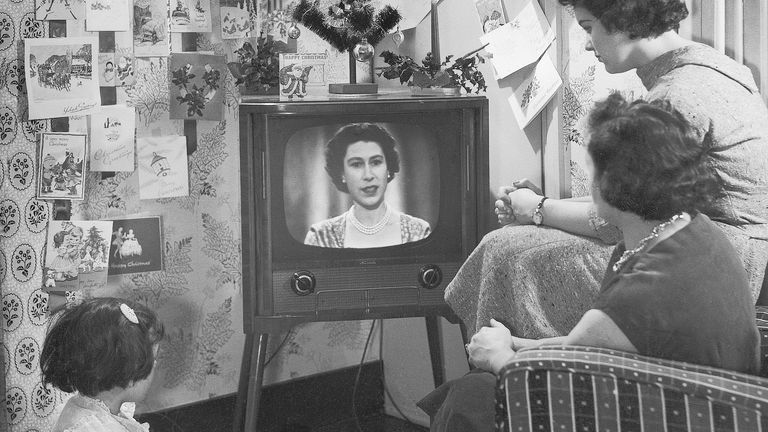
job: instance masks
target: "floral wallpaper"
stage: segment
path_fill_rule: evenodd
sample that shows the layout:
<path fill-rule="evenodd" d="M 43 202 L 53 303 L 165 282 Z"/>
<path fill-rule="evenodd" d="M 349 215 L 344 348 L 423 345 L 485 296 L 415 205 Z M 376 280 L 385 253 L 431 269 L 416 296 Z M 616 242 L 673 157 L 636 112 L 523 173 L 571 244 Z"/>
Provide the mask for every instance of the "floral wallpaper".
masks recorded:
<path fill-rule="evenodd" d="M 645 90 L 636 74 L 632 71 L 620 74 L 610 74 L 606 72 L 602 63 L 598 62 L 593 53 L 584 49 L 587 39 L 587 33 L 577 24 L 571 8 L 558 8 L 563 25 L 564 34 L 558 36 L 563 54 L 564 63 L 560 68 L 564 83 L 562 91 L 562 128 L 561 132 L 563 149 L 571 154 L 570 172 L 571 180 L 571 196 L 576 197 L 589 195 L 589 186 L 585 163 L 586 152 L 583 133 L 586 116 L 594 102 L 603 98 L 612 92 L 620 91 L 629 97 L 637 98 L 644 94 Z"/>
<path fill-rule="evenodd" d="M 34 20 L 34 0 L 0 0 L 0 291 L 3 317 L 0 355 L 5 378 L 0 383 L 5 409 L 0 409 L 0 424 L 15 432 L 49 431 L 67 395 L 41 385 L 38 356 L 48 323 L 48 302 L 74 301 L 91 296 L 116 296 L 138 300 L 156 310 L 166 325 L 167 335 L 161 346 L 156 377 L 148 399 L 139 410 L 154 411 L 236 392 L 243 346 L 239 168 L 238 91 L 230 74 L 224 77 L 224 120 L 196 122 L 196 133 L 188 147 L 189 195 L 171 199 L 139 200 L 137 172 L 117 173 L 114 177 L 91 172 L 85 182 L 85 200 L 74 203 L 72 219 L 103 219 L 160 214 L 162 221 L 164 271 L 111 276 L 105 286 L 85 292 L 71 292 L 66 299 L 51 298 L 40 289 L 42 261 L 48 223 L 54 211 L 50 202 L 35 200 L 36 133 L 51 129 L 50 120 L 25 121 L 26 98 L 21 58 L 24 38 L 48 36 L 48 23 Z M 584 47 L 585 35 L 565 8 L 560 9 L 567 33 L 559 36 L 566 61 L 561 68 L 563 82 L 563 148 L 571 153 L 572 193 L 576 196 L 587 194 L 581 122 L 594 101 L 616 90 L 640 96 L 642 88 L 634 73 L 610 76 Z M 308 323 L 270 339 L 266 384 L 358 364 L 371 322 Z M 169 119 L 168 57 L 147 57 L 136 60 L 136 85 L 117 89 L 117 103 L 125 103 L 136 108 L 137 136 L 184 135 L 184 121 Z M 212 33 L 198 34 L 197 49 L 234 59 L 233 51 L 242 45 L 242 40 L 222 40 L 215 25 Z M 303 28 L 298 50 L 305 52 L 329 50 L 326 44 Z M 346 54 L 332 54 L 331 72 L 346 73 Z M 213 1 L 213 23 L 219 22 L 217 1 Z M 375 341 L 369 355 L 379 357 Z M 358 70 L 359 77 L 371 70 Z M 172 43 L 172 52 L 181 48 Z"/>
<path fill-rule="evenodd" d="M 40 289 L 47 228 L 53 213 L 52 203 L 35 199 L 37 132 L 51 130 L 50 120 L 25 121 L 26 101 L 22 57 L 24 37 L 48 37 L 48 23 L 34 20 L 34 0 L 0 0 L 0 291 L 3 317 L 0 356 L 5 373 L 0 386 L 3 403 L 0 410 L 0 430 L 31 432 L 49 430 L 68 395 L 42 386 L 38 358 L 48 323 L 48 305 L 98 296 L 115 296 L 137 300 L 153 308 L 164 322 L 168 333 L 161 346 L 157 371 L 148 400 L 139 406 L 139 411 L 154 411 L 236 392 L 243 348 L 239 165 L 238 91 L 230 74 L 224 77 L 224 119 L 220 121 L 196 121 L 196 136 L 188 136 L 188 151 L 189 195 L 171 199 L 139 200 L 137 171 L 105 175 L 91 172 L 85 180 L 85 200 L 72 203 L 72 220 L 91 220 L 158 215 L 162 218 L 164 271 L 110 276 L 105 287 L 69 293 L 66 298 L 50 297 Z M 271 360 L 265 372 L 265 384 L 358 364 L 371 323 L 367 322 L 310 323 L 271 338 L 268 355 Z M 136 85 L 117 89 L 117 103 L 125 103 L 136 109 L 137 137 L 185 134 L 184 121 L 169 118 L 168 57 L 149 57 L 136 59 Z M 233 51 L 242 45 L 242 40 L 222 40 L 215 25 L 214 32 L 198 35 L 198 50 L 234 58 Z M 304 29 L 300 45 L 307 50 L 327 50 L 326 46 Z M 217 0 L 212 3 L 213 23 L 220 22 Z M 368 359 L 379 357 L 375 342 Z M 172 43 L 172 52 L 181 50 L 177 43 Z M 336 65 L 333 69 L 343 71 L 347 65 Z M 338 55 L 337 61 L 344 61 L 347 55 Z"/>

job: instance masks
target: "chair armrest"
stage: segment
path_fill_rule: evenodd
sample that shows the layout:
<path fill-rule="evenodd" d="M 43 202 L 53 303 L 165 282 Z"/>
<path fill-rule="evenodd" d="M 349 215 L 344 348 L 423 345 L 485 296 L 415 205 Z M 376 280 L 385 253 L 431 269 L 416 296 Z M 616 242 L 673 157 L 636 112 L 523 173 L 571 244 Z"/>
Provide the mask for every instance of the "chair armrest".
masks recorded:
<path fill-rule="evenodd" d="M 768 377 L 768 306 L 756 306 L 756 322 L 760 335 L 760 357 L 761 361 L 760 376 Z"/>
<path fill-rule="evenodd" d="M 759 430 L 768 428 L 768 379 L 762 377 L 681 362 L 664 360 L 604 349 L 581 347 L 557 347 L 553 346 L 521 351 L 499 374 L 497 392 L 497 430 L 514 432 L 546 430 L 557 431 L 606 430 L 660 431 L 665 430 Z"/>

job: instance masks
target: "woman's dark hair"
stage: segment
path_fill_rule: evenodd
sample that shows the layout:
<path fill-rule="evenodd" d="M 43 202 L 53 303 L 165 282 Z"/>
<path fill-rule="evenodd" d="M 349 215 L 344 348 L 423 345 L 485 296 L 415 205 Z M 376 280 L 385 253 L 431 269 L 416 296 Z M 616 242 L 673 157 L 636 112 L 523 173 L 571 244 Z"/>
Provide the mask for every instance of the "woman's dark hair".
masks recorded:
<path fill-rule="evenodd" d="M 154 347 L 164 336 L 164 328 L 155 313 L 142 304 L 128 300 L 113 298 L 97 298 L 84 301 L 78 305 L 58 310 L 52 314 L 53 322 L 45 339 L 40 359 L 44 385 L 50 384 L 66 392 L 77 391 L 84 395 L 92 397 L 103 391 L 119 387 L 126 388 L 130 384 L 147 378 L 153 369 L 155 360 Z M 133 309 L 138 320 L 138 325 L 132 322 L 121 312 L 121 303 Z"/>
<path fill-rule="evenodd" d="M 655 37 L 671 30 L 678 30 L 680 22 L 688 16 L 688 10 L 683 0 L 559 0 L 560 4 L 584 8 L 597 18 L 609 33 L 620 32 L 628 34 L 630 38 L 642 38 Z"/>
<path fill-rule="evenodd" d="M 360 141 L 377 142 L 381 147 L 387 164 L 388 174 L 387 182 L 391 181 L 399 170 L 399 155 L 395 147 L 395 141 L 392 135 L 385 129 L 378 125 L 370 123 L 353 123 L 340 128 L 326 145 L 325 156 L 326 170 L 338 190 L 347 193 L 348 189 L 346 184 L 342 181 L 346 151 L 350 144 Z"/>
<path fill-rule="evenodd" d="M 640 100 L 629 103 L 617 92 L 594 106 L 589 118 L 590 133 L 588 151 L 594 163 L 594 181 L 603 200 L 617 209 L 634 213 L 647 220 L 664 220 L 682 211 L 694 213 L 708 209 L 711 203 L 721 197 L 723 192 L 720 179 L 708 163 L 706 152 L 683 116 L 666 101 L 645 102 Z"/>

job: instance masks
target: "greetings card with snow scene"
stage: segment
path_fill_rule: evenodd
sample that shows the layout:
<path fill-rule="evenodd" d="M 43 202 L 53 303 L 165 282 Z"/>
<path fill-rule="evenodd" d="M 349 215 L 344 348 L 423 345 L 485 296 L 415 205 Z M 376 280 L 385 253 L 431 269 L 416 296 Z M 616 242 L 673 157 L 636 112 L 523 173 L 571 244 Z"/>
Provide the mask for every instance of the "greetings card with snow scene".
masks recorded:
<path fill-rule="evenodd" d="M 224 56 L 186 53 L 171 54 L 170 66 L 171 80 L 169 87 L 170 119 L 197 120 L 210 120 L 219 121 L 223 119 L 224 106 L 223 102 L 225 74 L 227 68 Z"/>
<path fill-rule="evenodd" d="M 211 7 L 210 0 L 171 0 L 171 32 L 198 32 L 203 33 L 212 31 Z"/>
<path fill-rule="evenodd" d="M 154 56 L 159 57 L 164 57 L 169 55 L 168 31 L 168 19 L 169 9 L 167 1 L 161 0 L 134 0 L 132 13 L 133 29 L 133 47 L 134 55 L 138 57 Z"/>
<path fill-rule="evenodd" d="M 71 38 L 30 38 L 24 40 L 25 52 L 25 75 L 27 87 L 29 110 L 29 119 L 38 119 L 90 114 L 98 110 L 101 104 L 99 85 L 98 48 L 98 37 L 73 37 Z"/>
<path fill-rule="evenodd" d="M 91 143 L 90 150 L 90 171 L 119 171 L 130 172 L 134 171 L 135 115 L 135 108 L 124 105 L 103 106 L 100 111 L 91 115 L 90 136 Z"/>
<path fill-rule="evenodd" d="M 145 137 L 137 139 L 139 182 L 139 193 L 140 199 L 152 199 L 185 196 L 189 195 L 189 183 L 186 138 L 185 136 L 159 136 L 155 137 Z"/>

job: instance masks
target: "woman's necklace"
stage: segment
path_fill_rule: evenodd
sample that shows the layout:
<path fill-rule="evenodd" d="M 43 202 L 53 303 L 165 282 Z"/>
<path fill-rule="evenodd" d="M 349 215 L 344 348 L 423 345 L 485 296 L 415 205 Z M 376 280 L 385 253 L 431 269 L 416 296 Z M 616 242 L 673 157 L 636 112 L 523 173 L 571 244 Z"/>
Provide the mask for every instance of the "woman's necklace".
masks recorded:
<path fill-rule="evenodd" d="M 348 213 L 348 219 L 353 226 L 361 233 L 367 235 L 373 235 L 383 230 L 388 223 L 391 216 L 391 210 L 385 203 L 386 209 L 385 214 L 382 219 L 373 225 L 365 225 L 355 216 L 354 211 L 354 205 Z"/>
<path fill-rule="evenodd" d="M 688 216 L 684 211 L 673 216 L 668 220 L 654 227 L 649 235 L 640 240 L 635 248 L 625 251 L 612 267 L 614 272 L 618 272 L 621 267 L 632 257 L 643 250 L 649 242 L 659 236 L 663 230 L 677 221 Z"/>

